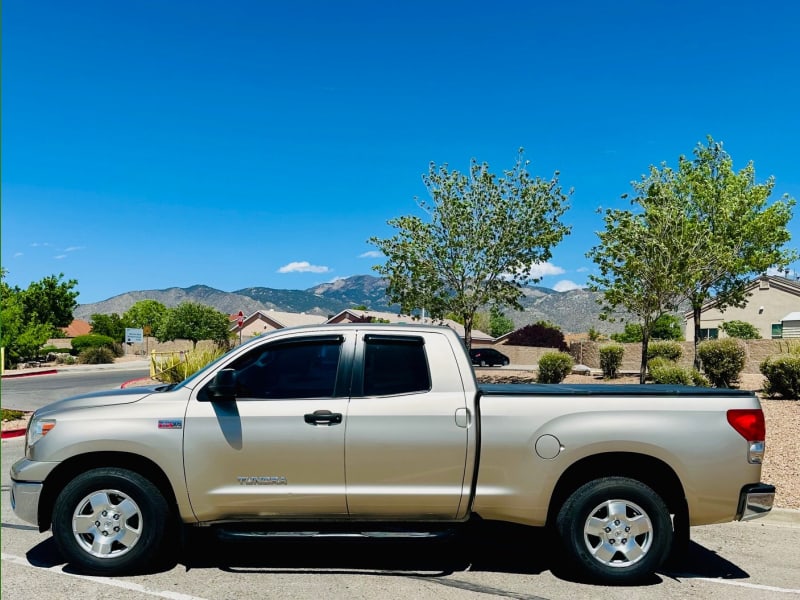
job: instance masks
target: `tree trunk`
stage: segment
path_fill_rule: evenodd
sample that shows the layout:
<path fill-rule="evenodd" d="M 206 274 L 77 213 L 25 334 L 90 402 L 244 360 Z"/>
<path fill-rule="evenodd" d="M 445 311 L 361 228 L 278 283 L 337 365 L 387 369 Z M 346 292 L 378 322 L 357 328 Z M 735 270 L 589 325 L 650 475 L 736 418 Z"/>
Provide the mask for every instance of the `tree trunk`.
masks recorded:
<path fill-rule="evenodd" d="M 468 352 L 471 348 L 472 338 L 471 333 L 474 316 L 474 314 L 464 314 L 464 340 L 466 348 Z"/>
<path fill-rule="evenodd" d="M 694 335 L 694 354 L 693 365 L 696 370 L 701 371 L 701 363 L 698 354 L 698 347 L 701 335 L 701 313 L 702 305 L 693 304 Z"/>
<path fill-rule="evenodd" d="M 647 354 L 650 334 L 649 333 L 649 327 L 642 326 L 642 349 L 641 354 L 640 377 L 640 384 L 644 384 L 646 380 L 647 370 Z"/>

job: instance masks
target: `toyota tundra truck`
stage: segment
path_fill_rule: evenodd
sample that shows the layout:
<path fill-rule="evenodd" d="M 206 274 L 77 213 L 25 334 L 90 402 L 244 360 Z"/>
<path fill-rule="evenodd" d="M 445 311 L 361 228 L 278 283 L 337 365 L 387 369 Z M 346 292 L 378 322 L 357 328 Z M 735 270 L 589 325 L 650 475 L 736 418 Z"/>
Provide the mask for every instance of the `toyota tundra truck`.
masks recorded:
<path fill-rule="evenodd" d="M 147 570 L 190 527 L 212 528 L 228 538 L 270 535 L 422 536 L 457 528 L 477 519 L 546 527 L 567 566 L 589 580 L 626 584 L 654 573 L 679 545 L 689 543 L 689 527 L 765 516 L 772 509 L 775 487 L 760 482 L 766 425 L 758 399 L 751 392 L 659 385 L 565 385 L 513 384 L 479 385 L 461 338 L 450 328 L 423 325 L 343 324 L 282 329 L 245 342 L 181 383 L 87 394 L 59 401 L 34 412 L 27 431 L 24 456 L 11 468 L 13 509 L 18 517 L 52 533 L 65 560 L 84 573 L 110 575 Z"/>

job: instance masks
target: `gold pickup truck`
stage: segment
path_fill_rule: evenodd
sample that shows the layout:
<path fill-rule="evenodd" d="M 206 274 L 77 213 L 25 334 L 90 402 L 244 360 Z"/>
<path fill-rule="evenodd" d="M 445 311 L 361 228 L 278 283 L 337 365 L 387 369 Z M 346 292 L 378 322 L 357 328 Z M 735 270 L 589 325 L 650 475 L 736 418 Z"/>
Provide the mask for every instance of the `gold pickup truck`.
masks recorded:
<path fill-rule="evenodd" d="M 151 569 L 161 553 L 180 537 L 180 527 L 212 527 L 228 538 L 279 535 L 431 536 L 482 518 L 548 528 L 566 563 L 594 581 L 626 583 L 647 577 L 689 539 L 689 526 L 763 517 L 773 507 L 774 487 L 760 483 L 766 424 L 757 398 L 749 392 L 668 386 L 478 385 L 464 344 L 450 328 L 419 325 L 347 324 L 283 329 L 243 344 L 179 384 L 96 393 L 63 400 L 36 411 L 29 425 L 24 457 L 12 466 L 12 504 L 18 517 L 52 533 L 66 560 L 84 572 L 109 575 Z"/>

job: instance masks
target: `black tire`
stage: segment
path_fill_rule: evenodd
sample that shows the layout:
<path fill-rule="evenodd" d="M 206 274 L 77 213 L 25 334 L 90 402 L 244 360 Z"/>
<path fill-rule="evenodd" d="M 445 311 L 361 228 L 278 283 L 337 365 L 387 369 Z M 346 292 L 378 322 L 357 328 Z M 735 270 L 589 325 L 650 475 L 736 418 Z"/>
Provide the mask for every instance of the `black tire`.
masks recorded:
<path fill-rule="evenodd" d="M 169 506 L 160 490 L 148 480 L 137 473 L 121 468 L 98 468 L 83 473 L 68 483 L 57 497 L 53 512 L 53 534 L 58 547 L 64 557 L 72 566 L 85 573 L 97 575 L 115 575 L 142 572 L 159 560 L 168 538 Z"/>
<path fill-rule="evenodd" d="M 622 477 L 608 477 L 589 482 L 577 489 L 562 506 L 556 520 L 556 532 L 559 536 L 565 561 L 581 575 L 595 582 L 619 584 L 636 582 L 651 576 L 661 565 L 669 554 L 673 535 L 672 524 L 667 506 L 657 493 L 639 481 Z"/>

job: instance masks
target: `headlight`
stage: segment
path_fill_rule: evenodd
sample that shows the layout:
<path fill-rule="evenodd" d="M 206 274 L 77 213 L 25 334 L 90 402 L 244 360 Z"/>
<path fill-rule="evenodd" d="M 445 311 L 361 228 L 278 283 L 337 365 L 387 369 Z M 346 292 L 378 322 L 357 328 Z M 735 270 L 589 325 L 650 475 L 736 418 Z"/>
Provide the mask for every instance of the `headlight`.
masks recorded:
<path fill-rule="evenodd" d="M 56 419 L 45 419 L 34 416 L 29 423 L 26 435 L 26 446 L 30 447 L 50 432 L 56 425 Z"/>

